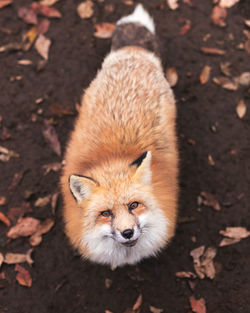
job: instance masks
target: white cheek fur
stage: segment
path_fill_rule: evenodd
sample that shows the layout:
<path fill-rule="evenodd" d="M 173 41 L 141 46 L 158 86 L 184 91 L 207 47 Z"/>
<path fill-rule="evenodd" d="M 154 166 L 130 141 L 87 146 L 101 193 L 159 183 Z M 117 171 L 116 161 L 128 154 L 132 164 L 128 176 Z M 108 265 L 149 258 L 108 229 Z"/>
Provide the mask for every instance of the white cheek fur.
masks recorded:
<path fill-rule="evenodd" d="M 163 214 L 162 210 L 156 207 L 152 210 L 150 210 L 146 213 L 142 214 L 139 218 L 141 233 L 135 246 L 129 247 L 124 246 L 112 238 L 112 228 L 108 224 L 95 227 L 88 232 L 83 234 L 82 245 L 88 249 L 89 259 L 98 263 L 111 265 L 112 267 L 122 266 L 126 264 L 134 264 L 138 262 L 142 259 L 151 256 L 155 256 L 159 250 L 163 248 L 166 243 L 166 238 L 168 237 L 167 230 L 169 222 Z"/>

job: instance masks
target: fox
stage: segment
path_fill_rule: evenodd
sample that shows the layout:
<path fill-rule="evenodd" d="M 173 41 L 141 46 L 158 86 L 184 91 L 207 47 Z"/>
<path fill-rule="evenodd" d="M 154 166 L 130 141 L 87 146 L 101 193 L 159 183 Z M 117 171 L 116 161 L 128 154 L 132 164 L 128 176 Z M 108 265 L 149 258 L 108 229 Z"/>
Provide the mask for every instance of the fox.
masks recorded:
<path fill-rule="evenodd" d="M 171 240 L 175 233 L 178 201 L 178 153 L 176 131 L 176 106 L 173 92 L 163 73 L 153 19 L 140 3 L 130 15 L 122 17 L 116 24 L 112 39 L 111 50 L 105 58 L 99 71 L 83 94 L 78 116 L 65 151 L 65 163 L 61 178 L 61 189 L 63 197 L 63 216 L 65 232 L 71 244 L 84 259 L 114 268 L 126 265 L 134 265 L 146 258 L 156 256 Z"/>

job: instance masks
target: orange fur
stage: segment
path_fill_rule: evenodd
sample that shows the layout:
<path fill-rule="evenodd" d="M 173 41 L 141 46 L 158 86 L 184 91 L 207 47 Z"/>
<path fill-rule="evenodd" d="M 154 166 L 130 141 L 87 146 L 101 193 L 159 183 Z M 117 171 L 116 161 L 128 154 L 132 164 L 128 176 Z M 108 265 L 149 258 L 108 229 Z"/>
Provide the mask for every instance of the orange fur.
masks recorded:
<path fill-rule="evenodd" d="M 134 167 L 128 168 L 131 163 L 147 150 L 152 152 L 151 170 L 152 174 L 152 196 L 168 221 L 168 233 L 164 239 L 165 245 L 174 234 L 176 222 L 177 210 L 178 184 L 177 180 L 178 172 L 178 156 L 175 129 L 176 110 L 174 97 L 170 88 L 164 77 L 158 58 L 144 49 L 136 47 L 125 47 L 108 55 L 104 61 L 102 68 L 83 95 L 80 112 L 67 147 L 65 158 L 66 162 L 61 180 L 62 192 L 64 200 L 64 208 L 63 213 L 65 224 L 66 233 L 74 247 L 78 248 L 83 256 L 87 258 L 91 253 L 87 245 L 82 246 L 81 242 L 85 232 L 95 226 L 89 216 L 88 206 L 92 200 L 85 200 L 78 204 L 71 194 L 68 181 L 71 174 L 88 176 L 98 182 L 93 192 L 103 194 L 103 203 L 105 207 L 99 207 L 100 211 L 105 210 L 110 197 L 116 213 L 121 215 L 117 229 L 123 229 L 123 213 L 127 208 L 120 198 L 133 178 L 135 171 Z M 135 214 L 136 216 L 148 209 L 140 205 Z M 133 224 L 133 219 L 128 222 L 129 216 L 124 214 L 124 224 Z M 108 221 L 100 216 L 95 222 L 104 224 Z M 90 223 L 82 223 L 89 219 Z M 135 197 L 135 201 L 141 201 Z M 119 199 L 117 203 L 113 199 Z"/>

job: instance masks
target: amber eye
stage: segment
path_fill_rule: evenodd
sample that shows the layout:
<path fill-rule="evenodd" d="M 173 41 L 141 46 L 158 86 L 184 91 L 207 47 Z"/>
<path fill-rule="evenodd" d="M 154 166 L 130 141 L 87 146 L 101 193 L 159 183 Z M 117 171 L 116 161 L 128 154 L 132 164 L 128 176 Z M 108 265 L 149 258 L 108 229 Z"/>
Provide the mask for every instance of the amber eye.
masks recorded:
<path fill-rule="evenodd" d="M 107 218 L 108 217 L 112 215 L 111 211 L 107 210 L 105 211 L 103 211 L 99 214 L 102 216 Z"/>
<path fill-rule="evenodd" d="M 139 205 L 139 203 L 137 202 L 131 202 L 133 203 L 129 204 L 129 210 L 133 210 L 136 209 Z"/>

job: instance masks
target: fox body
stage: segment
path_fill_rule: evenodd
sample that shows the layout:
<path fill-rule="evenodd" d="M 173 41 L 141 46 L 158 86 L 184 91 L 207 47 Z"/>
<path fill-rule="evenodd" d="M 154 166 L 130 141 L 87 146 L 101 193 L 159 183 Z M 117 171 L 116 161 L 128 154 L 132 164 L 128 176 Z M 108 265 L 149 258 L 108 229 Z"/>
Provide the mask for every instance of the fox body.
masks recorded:
<path fill-rule="evenodd" d="M 65 158 L 66 163 L 61 180 L 64 208 L 63 212 L 66 233 L 73 245 L 84 258 L 103 264 L 108 264 L 114 267 L 129 264 L 134 264 L 147 257 L 155 255 L 166 245 L 174 234 L 176 221 L 178 188 L 177 178 L 178 174 L 178 158 L 175 129 L 176 108 L 173 93 L 163 73 L 160 61 L 155 54 L 138 45 L 129 46 L 126 40 L 119 46 L 115 32 L 113 39 L 113 50 L 105 59 L 99 72 L 84 93 L 78 118 L 67 147 Z M 139 28 L 143 27 L 153 37 L 153 32 L 148 27 L 139 22 L 130 21 L 123 18 L 117 24 L 119 32 L 133 24 Z M 142 7 L 136 8 L 149 17 Z"/>

